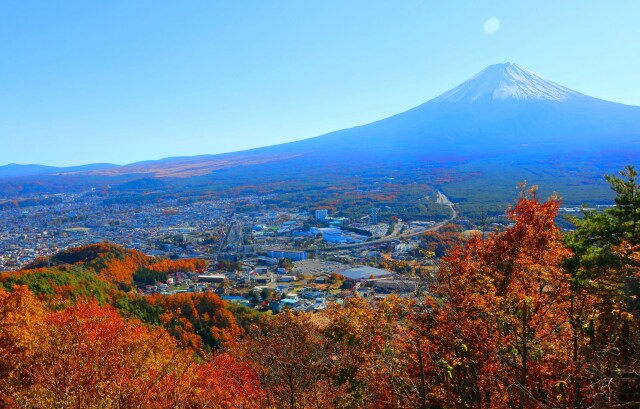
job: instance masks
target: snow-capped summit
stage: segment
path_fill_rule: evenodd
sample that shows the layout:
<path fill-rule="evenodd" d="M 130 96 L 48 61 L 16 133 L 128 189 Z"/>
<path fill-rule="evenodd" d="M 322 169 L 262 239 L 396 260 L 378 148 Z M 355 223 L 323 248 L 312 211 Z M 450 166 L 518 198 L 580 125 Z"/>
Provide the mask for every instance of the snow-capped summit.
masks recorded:
<path fill-rule="evenodd" d="M 524 100 L 537 100 L 564 101 L 574 97 L 580 97 L 584 95 L 545 79 L 539 75 L 517 64 L 511 63 L 503 63 L 489 66 L 469 80 L 433 100 L 440 102 L 467 102 L 471 103 L 481 100 L 503 100 L 507 99 Z"/>

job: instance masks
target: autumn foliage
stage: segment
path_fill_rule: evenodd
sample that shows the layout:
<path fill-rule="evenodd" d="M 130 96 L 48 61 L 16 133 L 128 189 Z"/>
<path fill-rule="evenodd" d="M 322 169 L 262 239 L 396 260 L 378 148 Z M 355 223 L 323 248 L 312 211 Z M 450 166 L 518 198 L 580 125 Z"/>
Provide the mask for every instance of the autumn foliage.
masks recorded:
<path fill-rule="evenodd" d="M 100 243 L 91 245 L 74 248 L 61 252 L 49 259 L 41 257 L 22 270 L 28 270 L 48 267 L 52 266 L 75 265 L 81 264 L 85 269 L 90 269 L 104 279 L 111 282 L 131 284 L 135 273 L 140 270 L 146 269 L 151 271 L 171 273 L 203 270 L 207 265 L 206 260 L 194 259 L 173 260 L 150 257 L 138 251 L 125 249 L 108 243 Z"/>
<path fill-rule="evenodd" d="M 0 407 L 19 408 L 80 407 L 119 408 L 365 408 L 369 409 L 450 408 L 640 408 L 640 191 L 634 168 L 628 168 L 618 177 L 608 178 L 616 193 L 616 209 L 585 214 L 572 233 L 562 233 L 555 224 L 560 202 L 555 198 L 540 202 L 534 190 L 523 190 L 521 199 L 505 214 L 512 224 L 505 231 L 457 242 L 442 260 L 429 288 L 409 299 L 392 296 L 372 302 L 354 296 L 320 314 L 288 312 L 257 317 L 238 307 L 230 307 L 214 294 L 183 294 L 142 297 L 121 290 L 138 269 L 165 271 L 201 268 L 202 264 L 155 259 L 104 244 L 70 251 L 0 278 Z"/>
<path fill-rule="evenodd" d="M 226 304 L 216 295 L 209 293 L 181 293 L 167 296 L 156 294 L 145 298 L 151 307 L 159 307 L 162 313 L 159 317 L 160 321 L 167 331 L 177 339 L 181 346 L 200 351 L 205 348 L 219 348 L 232 343 L 244 332 L 237 324 L 234 315 L 227 309 Z"/>
<path fill-rule="evenodd" d="M 507 214 L 515 223 L 514 227 L 501 234 L 494 235 L 485 240 L 474 238 L 463 248 L 456 248 L 445 260 L 434 292 L 441 304 L 435 307 L 432 319 L 436 328 L 442 328 L 435 336 L 440 377 L 445 381 L 432 391 L 435 400 L 473 404 L 485 407 L 535 407 L 547 405 L 564 405 L 566 398 L 557 387 L 571 375 L 571 356 L 565 351 L 569 344 L 571 329 L 568 322 L 569 280 L 561 265 L 562 261 L 572 253 L 561 242 L 561 235 L 553 222 L 560 204 L 555 200 L 539 203 L 534 193 L 522 199 Z"/>
<path fill-rule="evenodd" d="M 137 320 L 123 319 L 112 307 L 101 307 L 94 303 L 81 304 L 55 311 L 48 310 L 24 287 L 15 287 L 12 292 L 0 291 L 0 406 L 8 407 L 49 408 L 53 407 L 122 408 L 136 407 L 153 408 L 182 407 L 223 408 L 237 408 L 262 396 L 256 379 L 245 366 L 229 355 L 221 354 L 204 357 L 204 361 L 196 363 L 188 349 L 179 348 L 175 340 L 164 330 L 147 326 Z"/>

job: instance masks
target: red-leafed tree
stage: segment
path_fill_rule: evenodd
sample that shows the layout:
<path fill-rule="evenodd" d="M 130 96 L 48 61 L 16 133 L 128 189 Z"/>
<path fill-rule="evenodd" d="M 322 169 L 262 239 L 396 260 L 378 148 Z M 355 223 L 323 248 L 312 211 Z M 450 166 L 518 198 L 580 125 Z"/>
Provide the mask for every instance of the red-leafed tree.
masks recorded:
<path fill-rule="evenodd" d="M 111 307 L 102 307 L 92 302 L 80 303 L 53 311 L 47 309 L 24 287 L 15 287 L 11 293 L 0 288 L 0 407 L 17 408 L 85 407 L 116 408 L 132 407 L 147 408 L 259 408 L 264 394 L 260 387 L 258 375 L 252 367 L 227 354 L 218 354 L 195 360 L 191 350 L 178 347 L 177 342 L 162 328 L 146 326 L 137 320 L 123 318 Z"/>
<path fill-rule="evenodd" d="M 250 363 L 257 373 L 262 388 L 266 391 L 265 400 L 266 407 L 273 407 L 294 409 L 299 408 L 329 408 L 332 400 L 332 392 L 324 374 L 328 357 L 324 347 L 324 341 L 318 328 L 307 314 L 296 314 L 287 310 L 251 329 L 248 339 L 236 349 L 236 353 Z"/>
<path fill-rule="evenodd" d="M 434 340 L 438 347 L 436 364 L 441 368 L 441 384 L 431 392 L 437 401 L 454 403 L 450 406 L 501 407 L 524 408 L 546 406 L 566 406 L 570 397 L 567 391 L 566 381 L 573 372 L 570 350 L 571 328 L 569 324 L 569 280 L 561 264 L 571 253 L 562 243 L 560 232 L 553 222 L 560 205 L 557 199 L 551 199 L 544 203 L 538 202 L 535 191 L 529 190 L 507 214 L 516 224 L 502 233 L 493 235 L 484 241 L 473 239 L 463 248 L 458 248 L 445 258 L 434 289 L 436 304 L 433 313 L 437 330 Z"/>

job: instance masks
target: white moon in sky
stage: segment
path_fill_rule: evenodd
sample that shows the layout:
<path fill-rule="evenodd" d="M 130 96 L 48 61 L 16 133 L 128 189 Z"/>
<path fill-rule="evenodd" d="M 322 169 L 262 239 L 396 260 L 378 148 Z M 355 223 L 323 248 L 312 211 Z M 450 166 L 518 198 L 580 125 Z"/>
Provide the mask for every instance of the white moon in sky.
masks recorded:
<path fill-rule="evenodd" d="M 492 18 L 487 19 L 484 24 L 484 32 L 487 34 L 493 34 L 497 32 L 499 30 L 500 26 L 500 21 L 499 19 L 495 17 L 490 17 Z"/>

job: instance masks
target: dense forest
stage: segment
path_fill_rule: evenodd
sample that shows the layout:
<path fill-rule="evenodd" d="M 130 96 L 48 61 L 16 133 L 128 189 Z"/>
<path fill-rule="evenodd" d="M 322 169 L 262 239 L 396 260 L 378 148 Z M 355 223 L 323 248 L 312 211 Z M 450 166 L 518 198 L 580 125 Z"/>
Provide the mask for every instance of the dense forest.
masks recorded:
<path fill-rule="evenodd" d="M 356 296 L 326 312 L 311 314 L 290 312 L 268 315 L 226 303 L 211 293 L 140 297 L 133 290 L 133 280 L 184 269 L 197 270 L 207 267 L 198 260 L 160 260 L 104 243 L 66 251 L 48 260 L 38 260 L 21 271 L 0 275 L 0 406 L 14 408 L 422 408 L 640 408 L 640 187 L 636 170 L 628 166 L 617 176 L 606 176 L 616 196 L 616 206 L 603 212 L 588 212 L 573 221 L 575 229 L 564 233 L 554 224 L 561 203 L 557 197 L 541 200 L 534 189 L 523 188 L 520 199 L 506 212 L 512 226 L 502 232 L 468 239 L 444 255 L 427 291 L 410 300 L 391 296 L 372 304 Z"/>

